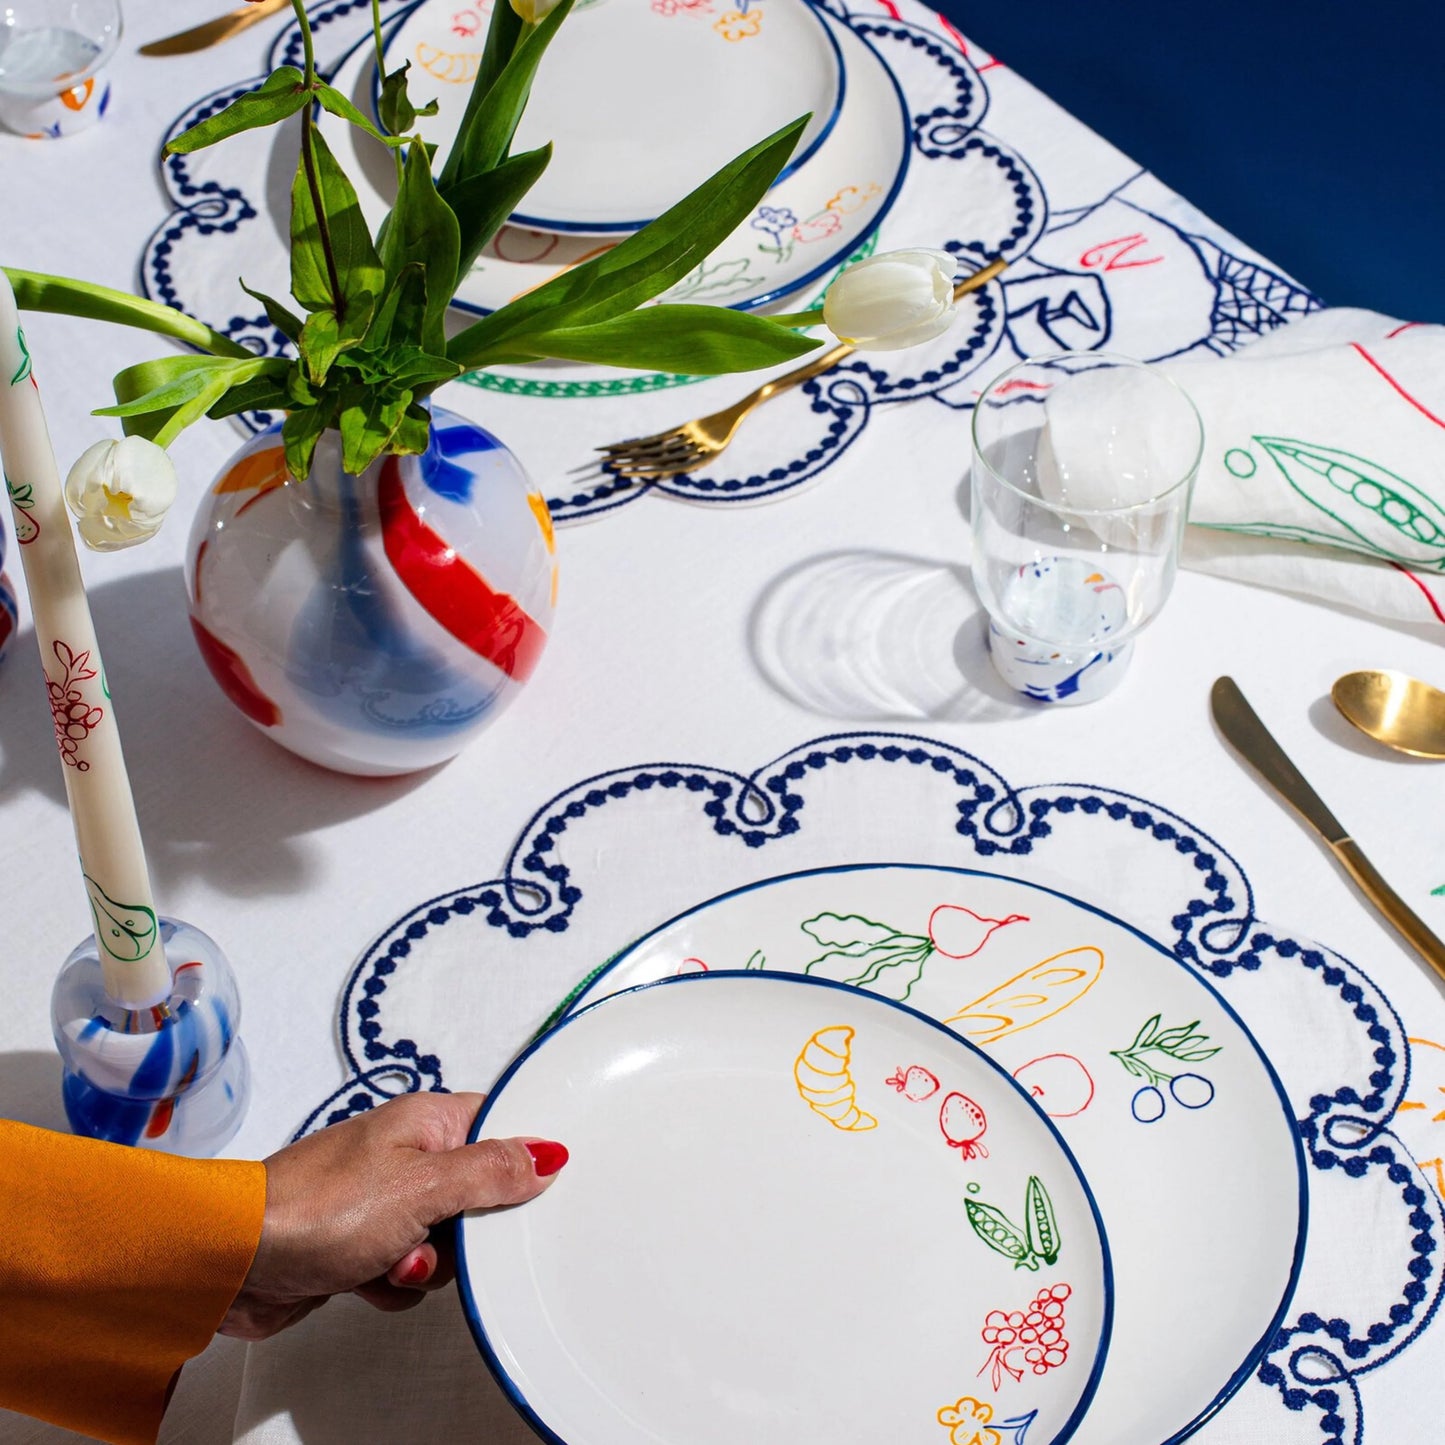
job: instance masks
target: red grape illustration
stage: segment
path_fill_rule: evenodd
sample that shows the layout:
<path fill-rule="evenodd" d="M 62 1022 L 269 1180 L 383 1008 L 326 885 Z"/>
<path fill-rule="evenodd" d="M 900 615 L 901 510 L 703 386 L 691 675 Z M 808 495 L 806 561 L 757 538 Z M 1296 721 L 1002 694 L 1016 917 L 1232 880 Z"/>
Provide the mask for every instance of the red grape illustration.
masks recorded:
<path fill-rule="evenodd" d="M 990 1369 L 993 1389 L 1000 1389 L 1004 1375 L 1021 1382 L 1026 1369 L 1038 1377 L 1066 1363 L 1069 1347 L 1065 1332 L 1065 1304 L 1072 1292 L 1069 1284 L 1058 1284 L 1040 1289 L 1026 1310 L 1009 1312 L 994 1310 L 987 1315 L 981 1334 L 984 1343 L 993 1347 L 978 1374 Z"/>

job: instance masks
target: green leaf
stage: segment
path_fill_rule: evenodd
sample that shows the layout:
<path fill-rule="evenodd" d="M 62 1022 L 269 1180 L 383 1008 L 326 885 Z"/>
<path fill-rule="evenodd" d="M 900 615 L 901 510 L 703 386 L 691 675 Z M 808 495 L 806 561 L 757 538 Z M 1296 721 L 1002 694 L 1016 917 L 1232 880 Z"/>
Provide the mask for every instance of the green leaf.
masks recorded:
<path fill-rule="evenodd" d="M 809 117 L 804 116 L 742 153 L 660 217 L 613 248 L 520 297 L 452 338 L 448 352 L 470 369 L 491 351 L 501 352 L 500 343 L 527 332 L 592 325 L 631 311 L 675 284 L 705 259 L 746 217 L 766 193 L 797 143 Z"/>
<path fill-rule="evenodd" d="M 324 398 L 315 405 L 291 411 L 283 421 L 282 436 L 288 470 L 298 480 L 304 481 L 309 475 L 312 460 L 317 443 L 335 414 L 335 402 Z"/>
<path fill-rule="evenodd" d="M 343 466 L 350 474 L 359 475 L 385 450 L 411 402 L 410 392 L 389 396 L 370 387 L 356 385 L 344 388 L 339 420 L 343 451 Z"/>
<path fill-rule="evenodd" d="M 309 131 L 309 149 L 314 165 L 308 166 L 308 143 L 304 143 L 292 189 L 291 243 L 291 293 L 308 312 L 330 307 L 343 315 L 366 294 L 373 298 L 383 292 L 383 271 L 354 190 L 320 133 Z M 313 179 L 321 201 L 322 215 L 318 215 L 312 192 Z M 333 294 L 332 267 L 341 294 Z M 329 242 L 330 264 L 326 255 Z"/>
<path fill-rule="evenodd" d="M 218 113 L 199 122 L 168 143 L 164 151 L 165 156 L 190 153 L 247 130 L 275 124 L 297 113 L 308 103 L 308 92 L 302 72 L 291 66 L 282 66 L 272 73 L 259 88 L 242 96 Z"/>
<path fill-rule="evenodd" d="M 408 408 L 392 439 L 391 447 L 394 453 L 419 455 L 425 452 L 429 444 L 431 422 L 430 411 L 414 401 Z"/>
<path fill-rule="evenodd" d="M 141 363 L 119 372 L 113 382 L 118 404 L 97 410 L 94 414 L 121 417 L 125 434 L 142 436 L 165 445 L 186 426 L 207 413 L 234 385 L 239 385 L 277 366 L 277 358 L 230 359 L 188 354 Z M 288 363 L 278 362 L 283 370 Z"/>
<path fill-rule="evenodd" d="M 468 173 L 461 170 L 462 149 L 460 138 L 470 130 L 477 112 L 489 95 L 497 79 L 510 61 L 522 34 L 523 21 L 509 3 L 498 3 L 494 5 L 478 73 L 473 83 L 458 131 L 458 141 L 453 145 L 442 171 L 440 183 L 444 188 Z"/>
<path fill-rule="evenodd" d="M 380 240 L 380 252 L 387 282 L 393 282 L 406 266 L 420 262 L 425 272 L 425 304 L 418 342 L 433 354 L 446 352 L 444 317 L 456 284 L 460 238 L 457 216 L 437 193 L 424 147 L 415 144 L 409 147 L 397 200 L 384 225 Z"/>
<path fill-rule="evenodd" d="M 409 59 L 399 69 L 385 76 L 379 97 L 378 112 L 383 126 L 395 137 L 402 137 L 411 131 L 418 116 L 435 116 L 438 111 L 438 102 L 435 98 L 422 107 L 417 107 L 411 102 L 408 91 L 408 73 L 411 63 Z"/>
<path fill-rule="evenodd" d="M 821 342 L 777 325 L 767 318 L 722 307 L 689 305 L 647 307 L 591 326 L 540 331 L 509 339 L 509 349 L 519 345 L 535 356 L 646 370 L 711 375 L 756 369 L 789 361 L 817 348 Z"/>
<path fill-rule="evenodd" d="M 232 386 L 225 394 L 206 414 L 210 419 L 220 419 L 250 411 L 284 411 L 290 409 L 293 404 L 286 385 L 286 371 L 280 371 L 274 374 L 263 373 L 246 382 Z M 294 363 L 281 363 L 288 371 Z"/>
<path fill-rule="evenodd" d="M 457 271 L 452 290 L 471 269 L 479 253 L 494 236 L 543 172 L 551 159 L 552 147 L 550 143 L 540 148 L 509 157 L 491 170 L 470 177 L 442 190 L 441 196 L 457 216 L 460 242 Z"/>
<path fill-rule="evenodd" d="M 392 344 L 419 345 L 424 327 L 427 310 L 426 268 L 423 262 L 415 261 L 406 265 L 393 282 L 374 318 L 367 340 L 368 350 L 374 353 Z"/>
<path fill-rule="evenodd" d="M 501 71 L 474 107 L 471 102 L 479 95 L 477 82 L 441 177 L 444 185 L 493 169 L 505 159 L 530 93 L 531 85 L 548 44 L 572 8 L 572 0 L 563 0 L 538 26 L 526 28 Z"/>
<path fill-rule="evenodd" d="M 405 139 L 397 134 L 385 134 L 343 94 L 325 83 L 316 86 L 316 99 L 323 109 L 359 128 L 375 139 L 391 147 L 405 145 Z"/>
<path fill-rule="evenodd" d="M 174 337 L 195 348 L 219 355 L 249 359 L 254 353 L 179 310 L 98 284 L 4 267 L 21 309 L 76 316 L 120 324 Z"/>
<path fill-rule="evenodd" d="M 304 326 L 299 346 L 310 380 L 318 385 L 324 383 L 332 364 L 338 355 L 365 339 L 374 308 L 373 301 L 368 292 L 354 298 L 344 318 L 338 318 L 333 308 L 325 307 L 311 313 Z"/>
<path fill-rule="evenodd" d="M 242 279 L 239 283 L 244 291 L 262 304 L 267 316 L 274 328 L 294 343 L 299 342 L 303 327 L 302 320 L 280 302 L 266 294 L 252 289 Z"/>

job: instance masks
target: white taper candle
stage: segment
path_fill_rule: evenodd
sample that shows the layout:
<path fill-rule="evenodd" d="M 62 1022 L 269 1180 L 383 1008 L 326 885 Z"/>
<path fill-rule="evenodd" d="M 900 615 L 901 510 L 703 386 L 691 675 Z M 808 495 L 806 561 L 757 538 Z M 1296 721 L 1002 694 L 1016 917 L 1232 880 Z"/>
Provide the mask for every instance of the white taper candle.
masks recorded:
<path fill-rule="evenodd" d="M 170 996 L 172 980 L 162 945 L 136 812 L 59 474 L 12 288 L 0 269 L 0 450 L 60 753 L 65 783 L 108 996 L 124 1007 L 136 1010 L 155 1008 Z"/>

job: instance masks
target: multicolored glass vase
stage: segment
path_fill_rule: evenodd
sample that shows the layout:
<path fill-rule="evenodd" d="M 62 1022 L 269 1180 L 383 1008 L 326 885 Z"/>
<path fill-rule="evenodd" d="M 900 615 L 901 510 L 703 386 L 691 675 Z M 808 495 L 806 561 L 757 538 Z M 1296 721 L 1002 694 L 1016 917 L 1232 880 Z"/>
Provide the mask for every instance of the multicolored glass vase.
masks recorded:
<path fill-rule="evenodd" d="M 252 723 L 290 751 L 328 768 L 360 775 L 401 775 L 449 760 L 512 700 L 538 663 L 552 624 L 557 582 L 554 539 L 548 509 L 515 456 L 487 431 L 437 407 L 426 452 L 418 456 L 385 456 L 358 477 L 343 470 L 339 436 L 323 434 L 308 479 L 301 484 L 288 475 L 278 427 L 250 439 L 224 468 L 198 511 L 190 536 L 186 575 L 192 625 L 202 656 L 225 695 Z"/>

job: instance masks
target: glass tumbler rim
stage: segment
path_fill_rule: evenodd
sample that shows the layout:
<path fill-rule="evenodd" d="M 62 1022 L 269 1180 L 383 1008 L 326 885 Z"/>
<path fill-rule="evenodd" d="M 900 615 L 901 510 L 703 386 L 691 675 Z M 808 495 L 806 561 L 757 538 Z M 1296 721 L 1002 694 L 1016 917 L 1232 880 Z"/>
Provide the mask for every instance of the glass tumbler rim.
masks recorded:
<path fill-rule="evenodd" d="M 1122 354 L 1100 350 L 1052 352 L 1020 359 L 993 378 L 980 394 L 974 406 L 970 426 L 973 457 L 999 485 L 1023 500 L 1052 511 L 1079 517 L 1120 517 L 1157 506 L 1194 482 L 1202 462 L 1205 438 L 1203 420 L 1193 400 L 1180 384 L 1148 362 Z M 984 455 L 980 445 L 978 421 L 984 400 L 997 385 L 1025 367 L 1069 358 L 1096 359 L 1146 372 L 1164 382 L 1186 405 L 1195 422 L 1197 439 L 1192 459 L 1179 479 L 1147 498 L 1116 507 L 1092 508 L 1054 502 L 1019 487 L 997 470 Z"/>

